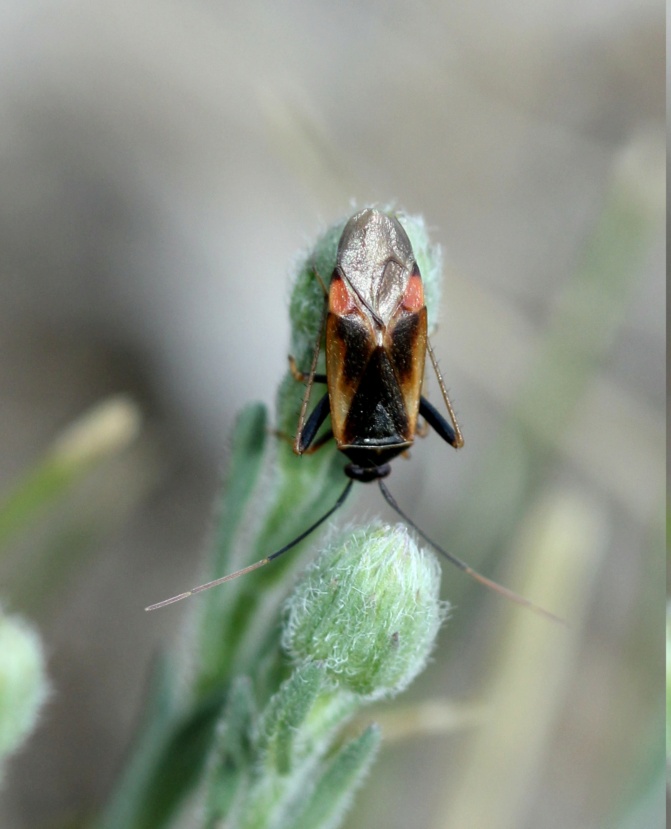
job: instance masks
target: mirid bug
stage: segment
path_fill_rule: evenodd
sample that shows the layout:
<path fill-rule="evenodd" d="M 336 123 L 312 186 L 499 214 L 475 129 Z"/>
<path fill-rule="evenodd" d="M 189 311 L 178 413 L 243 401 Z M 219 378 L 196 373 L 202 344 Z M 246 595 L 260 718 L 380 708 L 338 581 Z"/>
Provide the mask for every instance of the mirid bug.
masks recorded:
<path fill-rule="evenodd" d="M 285 546 L 252 565 L 146 608 L 154 610 L 248 573 L 287 552 L 320 526 L 346 501 L 354 482 L 377 482 L 382 495 L 391 508 L 433 548 L 475 580 L 545 616 L 556 617 L 477 572 L 433 541 L 402 511 L 383 481 L 391 471 L 390 462 L 414 443 L 420 416 L 448 444 L 456 449 L 464 445 L 463 437 L 429 340 L 423 282 L 408 235 L 396 216 L 371 208 L 358 212 L 346 223 L 339 240 L 335 266 L 328 285 L 324 286 L 324 311 L 310 370 L 304 374 L 290 357 L 290 367 L 295 379 L 307 382 L 293 446 L 297 455 L 313 452 L 332 439 L 349 460 L 344 471 L 349 480 L 335 504 L 311 526 Z M 422 394 L 427 352 L 434 369 L 448 416 L 447 420 Z M 307 416 L 313 385 L 326 384 L 327 390 Z M 324 335 L 326 374 L 316 372 Z M 317 436 L 330 414 L 330 428 Z"/>

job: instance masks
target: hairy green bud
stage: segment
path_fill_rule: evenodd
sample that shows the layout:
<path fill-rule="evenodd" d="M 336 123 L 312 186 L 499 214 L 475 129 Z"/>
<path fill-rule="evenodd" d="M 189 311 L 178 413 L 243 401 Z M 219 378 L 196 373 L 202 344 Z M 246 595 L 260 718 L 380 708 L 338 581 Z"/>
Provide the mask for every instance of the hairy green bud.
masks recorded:
<path fill-rule="evenodd" d="M 320 662 L 324 667 L 327 678 L 337 686 L 369 699 L 393 695 L 404 689 L 425 666 L 447 608 L 439 599 L 440 569 L 434 555 L 418 548 L 403 525 L 393 527 L 377 524 L 353 532 L 326 549 L 308 569 L 289 600 L 283 642 L 285 649 L 296 662 Z"/>
<path fill-rule="evenodd" d="M 47 695 L 48 687 L 40 638 L 31 627 L 19 617 L 3 615 L 0 610 L 0 759 L 17 749 L 33 729 L 37 721 L 39 711 Z"/>

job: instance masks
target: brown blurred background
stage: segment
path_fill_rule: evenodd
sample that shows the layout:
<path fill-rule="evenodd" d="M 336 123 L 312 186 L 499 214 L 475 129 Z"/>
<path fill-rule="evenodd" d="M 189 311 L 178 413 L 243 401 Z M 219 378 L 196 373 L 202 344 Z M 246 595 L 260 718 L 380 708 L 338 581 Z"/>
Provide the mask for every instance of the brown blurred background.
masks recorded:
<path fill-rule="evenodd" d="M 661 510 L 663 493 L 664 323 L 662 206 L 664 119 L 664 6 L 653 0 L 440 3 L 338 2 L 157 3 L 14 2 L 0 11 L 0 487 L 6 491 L 71 420 L 108 393 L 127 392 L 141 405 L 146 424 L 138 441 L 15 543 L 0 562 L 4 602 L 35 621 L 46 643 L 53 694 L 34 736 L 7 770 L 0 816 L 3 828 L 50 827 L 96 811 L 110 790 L 136 722 L 153 654 L 175 636 L 186 608 L 147 617 L 143 605 L 183 589 L 197 578 L 232 419 L 243 403 L 260 398 L 271 406 L 289 342 L 286 306 L 291 262 L 322 227 L 364 204 L 393 201 L 426 219 L 446 254 L 442 323 L 434 344 L 460 415 L 467 446 L 458 456 L 429 438 L 393 473 L 394 492 L 411 514 L 438 538 L 446 508 L 478 480 L 538 355 L 617 183 L 651 218 L 618 318 L 544 472 L 542 489 L 588 506 L 597 551 L 559 701 L 548 718 L 532 781 L 515 807 L 513 826 L 550 828 L 608 826 L 609 806 L 626 818 L 642 799 L 625 790 L 651 759 L 662 678 Z M 450 792 L 470 750 L 465 730 L 389 743 L 347 826 L 444 827 L 458 795 Z M 487 637 L 512 611 L 476 590 L 464 595 L 442 639 L 451 644 L 404 700 L 481 698 L 495 644 Z M 58 546 L 70 563 L 66 578 L 38 588 L 40 568 Z M 385 514 L 376 491 L 360 493 L 359 513 Z M 484 772 L 470 797 L 475 804 L 493 790 Z M 598 325 L 599 313 L 586 293 L 585 326 Z M 445 571 L 445 597 L 460 575 Z M 523 539 L 529 515 L 513 516 Z M 484 610 L 465 614 L 466 595 Z M 662 813 L 654 796 L 647 816 Z M 477 518 L 496 526 L 497 513 Z M 516 482 L 498 481 L 503 493 Z"/>

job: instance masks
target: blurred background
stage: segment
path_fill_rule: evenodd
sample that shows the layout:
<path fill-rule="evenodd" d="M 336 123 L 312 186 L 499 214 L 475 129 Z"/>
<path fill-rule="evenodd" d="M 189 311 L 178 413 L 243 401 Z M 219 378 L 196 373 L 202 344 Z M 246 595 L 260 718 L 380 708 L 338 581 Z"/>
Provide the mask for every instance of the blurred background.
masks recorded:
<path fill-rule="evenodd" d="M 462 558 L 569 619 L 565 635 L 470 583 L 446 565 L 443 594 L 456 605 L 432 665 L 401 702 L 435 701 L 442 713 L 388 741 L 348 820 L 347 827 L 576 827 L 661 825 L 664 429 L 664 6 L 656 0 L 416 2 L 115 2 L 9 0 L 0 11 L 0 492 L 10 493 L 73 419 L 110 394 L 124 393 L 137 403 L 143 422 L 141 433 L 5 542 L 0 558 L 3 604 L 34 621 L 45 642 L 52 693 L 33 737 L 6 769 L 0 823 L 8 828 L 73 826 L 106 802 L 137 722 L 152 657 L 176 637 L 187 606 L 147 616 L 142 607 L 197 582 L 233 417 L 247 401 L 272 403 L 285 363 L 289 335 L 286 308 L 292 261 L 324 227 L 361 205 L 392 202 L 424 217 L 445 251 L 443 302 L 435 345 L 467 442 L 458 455 L 430 436 L 392 474 L 393 493 L 418 523 Z M 375 489 L 361 489 L 352 514 L 390 516 Z M 497 712 L 490 728 L 468 724 L 473 705 Z"/>

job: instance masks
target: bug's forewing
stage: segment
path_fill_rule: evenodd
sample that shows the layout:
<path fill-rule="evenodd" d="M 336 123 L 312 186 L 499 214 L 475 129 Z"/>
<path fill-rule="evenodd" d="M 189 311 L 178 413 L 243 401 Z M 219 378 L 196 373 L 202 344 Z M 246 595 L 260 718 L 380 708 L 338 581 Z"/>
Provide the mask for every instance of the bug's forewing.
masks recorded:
<path fill-rule="evenodd" d="M 327 370 L 333 434 L 339 446 L 392 442 L 411 443 L 415 434 L 425 363 L 427 331 L 427 311 L 423 308 L 416 312 L 400 312 L 385 331 L 381 345 L 377 345 L 370 321 L 364 316 L 350 315 L 345 318 L 330 313 L 327 319 L 326 348 Z"/>
<path fill-rule="evenodd" d="M 393 320 L 387 334 L 387 347 L 404 402 L 408 425 L 408 433 L 407 440 L 412 441 L 415 435 L 424 375 L 427 339 L 427 310 L 424 306 L 417 312 L 407 312 L 400 314 Z"/>
<path fill-rule="evenodd" d="M 340 446 L 352 443 L 350 431 L 347 427 L 348 416 L 352 410 L 352 405 L 375 346 L 375 342 L 364 317 L 352 315 L 345 318 L 329 312 L 326 325 L 326 363 L 331 412 L 332 429 L 336 442 Z"/>

